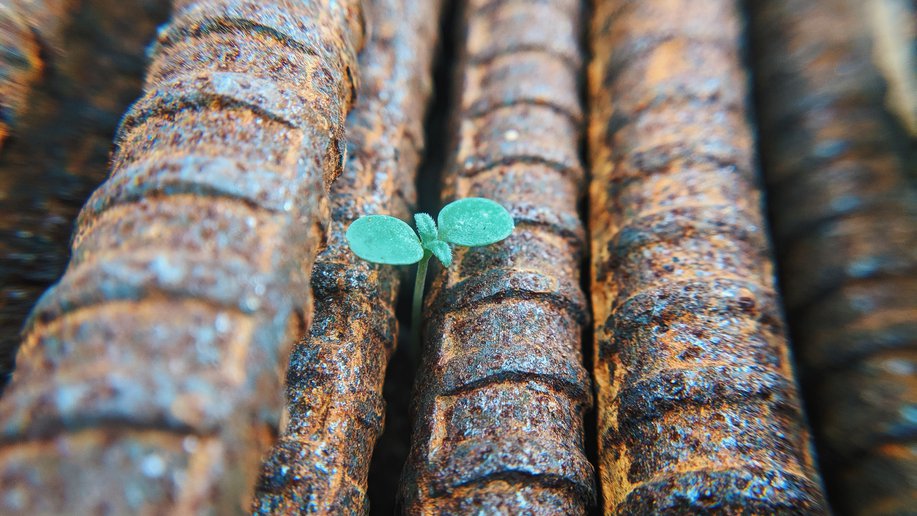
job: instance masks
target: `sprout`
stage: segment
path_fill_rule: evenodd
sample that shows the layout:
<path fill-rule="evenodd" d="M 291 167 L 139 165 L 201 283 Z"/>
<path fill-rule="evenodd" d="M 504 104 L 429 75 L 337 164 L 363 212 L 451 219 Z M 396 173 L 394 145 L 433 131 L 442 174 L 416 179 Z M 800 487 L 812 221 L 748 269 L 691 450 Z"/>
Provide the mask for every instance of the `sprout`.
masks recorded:
<path fill-rule="evenodd" d="M 504 207 L 494 201 L 483 198 L 465 198 L 446 205 L 438 215 L 438 225 L 429 214 L 423 213 L 414 214 L 417 233 L 404 221 L 387 215 L 372 215 L 360 217 L 349 226 L 345 235 L 351 249 L 358 257 L 374 263 L 398 265 L 405 265 L 419 262 L 415 281 L 412 318 L 415 340 L 419 335 L 419 325 L 427 266 L 431 256 L 435 256 L 446 268 L 452 264 L 452 250 L 450 244 L 471 247 L 489 245 L 507 238 L 514 229 L 513 219 Z"/>

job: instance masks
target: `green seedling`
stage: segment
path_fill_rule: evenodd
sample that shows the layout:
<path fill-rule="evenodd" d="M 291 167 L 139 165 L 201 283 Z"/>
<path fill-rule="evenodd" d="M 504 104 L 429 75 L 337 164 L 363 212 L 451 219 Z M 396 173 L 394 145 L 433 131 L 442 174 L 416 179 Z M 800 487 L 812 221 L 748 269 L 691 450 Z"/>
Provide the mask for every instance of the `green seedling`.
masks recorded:
<path fill-rule="evenodd" d="M 345 235 L 351 249 L 358 257 L 374 263 L 398 265 L 418 264 L 413 297 L 412 322 L 415 342 L 418 338 L 424 288 L 428 264 L 431 256 L 436 256 L 446 268 L 452 264 L 452 245 L 471 247 L 489 245 L 503 240 L 512 233 L 515 225 L 511 216 L 500 204 L 486 198 L 464 198 L 446 205 L 440 212 L 436 222 L 426 213 L 414 214 L 417 233 L 405 222 L 397 218 L 385 215 L 372 215 L 360 217 L 349 226 Z"/>

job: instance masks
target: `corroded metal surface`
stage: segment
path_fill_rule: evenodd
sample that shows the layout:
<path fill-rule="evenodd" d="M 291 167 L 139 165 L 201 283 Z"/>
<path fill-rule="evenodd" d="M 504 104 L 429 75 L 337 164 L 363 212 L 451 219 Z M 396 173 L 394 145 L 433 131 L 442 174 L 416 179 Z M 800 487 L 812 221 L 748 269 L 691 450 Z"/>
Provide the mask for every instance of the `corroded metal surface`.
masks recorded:
<path fill-rule="evenodd" d="M 805 385 L 820 446 L 820 458 L 836 510 L 853 514 L 903 514 L 917 507 L 917 408 L 917 197 L 908 176 L 914 173 L 914 163 L 908 163 L 905 132 L 884 109 L 885 85 L 874 65 L 859 6 L 840 0 L 813 2 L 783 0 L 757 4 L 752 11 L 761 114 L 763 156 L 788 314 L 805 380 Z"/>
<path fill-rule="evenodd" d="M 0 150 L 10 129 L 27 105 L 32 85 L 38 78 L 41 71 L 42 63 L 39 44 L 28 23 L 13 0 L 0 0 Z"/>
<path fill-rule="evenodd" d="M 599 430 L 599 464 L 606 513 L 636 514 L 721 512 L 728 513 L 821 513 L 827 510 L 814 466 L 787 347 L 756 184 L 753 139 L 746 118 L 746 77 L 739 55 L 741 26 L 736 1 L 641 0 L 596 1 L 591 39 L 594 58 L 589 70 L 590 115 L 589 134 L 592 180 L 589 193 Z"/>
<path fill-rule="evenodd" d="M 168 2 L 152 0 L 15 0 L 15 15 L 25 24 L 41 56 L 41 73 L 31 85 L 25 104 L 19 103 L 14 130 L 0 152 L 0 386 L 6 384 L 24 320 L 42 292 L 61 275 L 68 259 L 68 243 L 78 211 L 89 195 L 105 178 L 113 138 L 120 116 L 141 91 L 146 47 L 155 34 L 157 24 L 168 17 Z"/>
<path fill-rule="evenodd" d="M 6 513 L 235 513 L 248 508 L 261 454 L 268 448 L 282 407 L 281 370 L 286 367 L 290 343 L 303 331 L 310 312 L 308 275 L 328 217 L 325 187 L 342 169 L 344 119 L 352 98 L 356 51 L 362 40 L 362 15 L 358 0 L 347 2 L 327 0 L 263 2 L 206 0 L 176 2 L 172 22 L 159 33 L 143 95 L 123 119 L 110 178 L 91 198 L 79 218 L 70 264 L 60 283 L 44 295 L 31 316 L 13 380 L 0 406 L 0 481 Z"/>
<path fill-rule="evenodd" d="M 331 189 L 332 220 L 326 249 L 318 256 L 311 279 L 316 313 L 310 333 L 294 348 L 287 376 L 287 406 L 289 423 L 263 466 L 253 508 L 256 514 L 289 514 L 309 512 L 328 514 L 362 514 L 368 511 L 366 493 L 368 469 L 373 447 L 381 432 L 384 415 L 382 388 L 387 364 L 396 344 L 397 328 L 394 309 L 399 280 L 397 268 L 372 264 L 356 257 L 349 249 L 343 234 L 351 222 L 362 215 L 383 213 L 407 219 L 415 200 L 414 181 L 423 146 L 423 120 L 431 88 L 431 67 L 438 31 L 439 1 L 375 0 L 366 5 L 373 34 L 360 58 L 362 84 L 357 102 L 347 121 L 348 161 L 343 172 Z"/>
<path fill-rule="evenodd" d="M 586 318 L 585 298 L 578 283 L 584 234 L 576 209 L 583 177 L 578 151 L 581 115 L 577 84 L 582 59 L 578 43 L 582 13 L 580 1 L 477 0 L 466 3 L 463 21 L 467 27 L 460 72 L 456 152 L 447 175 L 445 199 L 479 196 L 492 198 L 510 209 L 518 227 L 506 241 L 482 248 L 456 248 L 454 265 L 439 274 L 429 295 L 423 357 L 415 390 L 412 447 L 404 475 L 402 493 L 404 508 L 408 514 L 582 514 L 594 498 L 593 469 L 583 453 L 583 412 L 591 405 L 590 380 L 581 363 L 581 331 Z"/>

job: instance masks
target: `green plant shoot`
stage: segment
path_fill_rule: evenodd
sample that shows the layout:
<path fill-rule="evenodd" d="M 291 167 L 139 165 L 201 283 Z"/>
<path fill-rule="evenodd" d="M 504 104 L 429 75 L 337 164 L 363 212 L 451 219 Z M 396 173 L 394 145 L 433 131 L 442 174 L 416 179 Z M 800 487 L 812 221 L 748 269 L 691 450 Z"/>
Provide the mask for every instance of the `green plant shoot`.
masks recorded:
<path fill-rule="evenodd" d="M 345 235 L 351 249 L 358 257 L 374 263 L 400 265 L 418 263 L 413 299 L 412 322 L 415 341 L 419 338 L 420 319 L 426 274 L 430 257 L 435 255 L 446 268 L 452 264 L 452 245 L 471 247 L 489 245 L 507 238 L 514 230 L 514 220 L 503 206 L 491 200 L 483 198 L 464 198 L 446 205 L 439 214 L 436 222 L 426 213 L 415 214 L 416 233 L 407 223 L 397 218 L 385 215 L 372 215 L 360 217 L 349 226 Z"/>

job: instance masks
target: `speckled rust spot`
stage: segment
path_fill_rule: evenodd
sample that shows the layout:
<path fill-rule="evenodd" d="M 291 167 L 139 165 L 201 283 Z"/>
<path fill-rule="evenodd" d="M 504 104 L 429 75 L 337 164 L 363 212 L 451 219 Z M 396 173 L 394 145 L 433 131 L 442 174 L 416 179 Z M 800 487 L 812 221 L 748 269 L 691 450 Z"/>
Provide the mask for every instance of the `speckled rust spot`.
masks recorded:
<path fill-rule="evenodd" d="M 332 219 L 327 248 L 318 256 L 311 280 L 316 312 L 311 331 L 294 349 L 287 377 L 287 408 L 289 423 L 263 465 L 253 507 L 256 514 L 289 514 L 312 512 L 327 514 L 364 514 L 369 509 L 366 497 L 368 468 L 374 444 L 381 433 L 384 414 L 382 387 L 388 360 L 394 349 L 397 331 L 394 309 L 399 277 L 396 268 L 371 264 L 356 257 L 348 248 L 343 232 L 356 217 L 381 212 L 407 219 L 409 207 L 415 204 L 414 180 L 423 147 L 423 120 L 426 103 L 431 94 L 430 70 L 438 32 L 439 2 L 431 0 L 415 4 L 410 0 L 374 0 L 367 9 L 373 28 L 372 37 L 360 57 L 361 83 L 358 100 L 346 123 L 349 144 L 348 163 L 331 190 Z"/>
<path fill-rule="evenodd" d="M 310 318 L 309 275 L 329 217 L 325 188 L 342 169 L 344 122 L 355 85 L 355 54 L 363 40 L 360 1 L 263 2 L 204 0 L 176 2 L 172 22 L 159 32 L 143 96 L 123 119 L 109 179 L 91 198 L 79 217 L 72 260 L 60 282 L 43 296 L 28 323 L 16 374 L 0 407 L 0 453 L 10 456 L 30 455 L 28 468 L 6 459 L 0 474 L 0 485 L 46 496 L 4 497 L 0 502 L 11 512 L 235 513 L 248 508 L 261 454 L 269 447 L 282 409 L 281 371 L 286 367 L 290 345 Z"/>
<path fill-rule="evenodd" d="M 168 16 L 168 5 L 158 0 L 32 0 L 0 3 L 0 125 L 11 124 L 12 131 L 0 151 L 0 388 L 7 383 L 23 323 L 42 292 L 59 277 L 66 265 L 73 222 L 86 198 L 105 178 L 113 138 L 120 116 L 141 91 L 146 46 L 155 35 L 156 26 Z"/>
<path fill-rule="evenodd" d="M 710 513 L 825 513 L 827 509 L 814 465 L 785 339 L 755 177 L 753 136 L 747 122 L 746 75 L 739 58 L 740 20 L 734 1 L 630 0 L 595 2 L 592 36 L 593 59 L 589 71 L 590 112 L 589 137 L 591 162 L 590 217 L 599 430 L 599 464 L 606 514 Z"/>
<path fill-rule="evenodd" d="M 456 248 L 454 265 L 437 276 L 429 296 L 423 358 L 415 391 L 415 416 L 411 450 L 403 479 L 402 498 L 407 514 L 583 514 L 594 500 L 593 469 L 583 453 L 583 413 L 592 403 L 589 378 L 581 363 L 581 330 L 587 319 L 585 297 L 579 285 L 584 232 L 576 210 L 584 178 L 578 150 L 582 112 L 576 86 L 582 57 L 576 43 L 580 29 L 581 7 L 577 1 L 478 0 L 467 3 L 464 13 L 467 34 L 461 45 L 459 98 L 454 108 L 457 131 L 456 153 L 446 176 L 445 200 L 475 196 L 489 197 L 504 205 L 514 217 L 516 229 L 507 240 L 484 248 Z"/>
<path fill-rule="evenodd" d="M 846 514 L 905 514 L 917 507 L 917 218 L 914 208 L 914 162 L 907 154 L 908 136 L 885 109 L 886 89 L 870 49 L 877 45 L 863 20 L 867 3 L 874 10 L 881 2 L 858 3 L 839 0 L 819 2 L 781 1 L 753 3 L 752 17 L 765 168 L 789 321 L 796 345 L 820 450 L 819 455 L 835 509 Z"/>
<path fill-rule="evenodd" d="M 41 49 L 24 14 L 11 2 L 0 3 L 0 151 L 3 147 L 3 143 L 10 131 L 27 107 L 31 96 L 33 83 L 38 80 L 43 64 L 40 54 Z"/>

